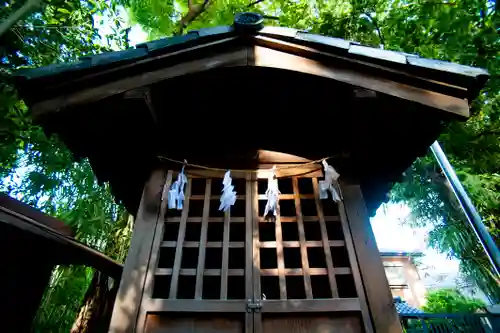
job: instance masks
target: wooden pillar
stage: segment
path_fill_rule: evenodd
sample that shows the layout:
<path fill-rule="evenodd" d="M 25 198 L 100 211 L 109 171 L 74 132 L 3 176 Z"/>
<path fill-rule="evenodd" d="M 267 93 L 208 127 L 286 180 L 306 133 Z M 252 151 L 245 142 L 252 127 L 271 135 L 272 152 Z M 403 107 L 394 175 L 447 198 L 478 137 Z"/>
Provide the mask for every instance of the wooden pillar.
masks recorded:
<path fill-rule="evenodd" d="M 402 328 L 395 307 L 380 255 L 366 209 L 361 189 L 359 185 L 351 185 L 343 184 L 342 189 L 347 217 L 354 243 L 355 250 L 370 312 L 375 332 L 380 333 L 402 333 Z"/>
<path fill-rule="evenodd" d="M 136 218 L 130 247 L 124 268 L 113 311 L 109 332 L 116 333 L 134 332 L 141 302 L 143 296 L 146 273 L 149 261 L 157 223 L 160 215 L 161 197 L 165 180 L 165 170 L 158 169 L 153 171 L 145 186 Z"/>

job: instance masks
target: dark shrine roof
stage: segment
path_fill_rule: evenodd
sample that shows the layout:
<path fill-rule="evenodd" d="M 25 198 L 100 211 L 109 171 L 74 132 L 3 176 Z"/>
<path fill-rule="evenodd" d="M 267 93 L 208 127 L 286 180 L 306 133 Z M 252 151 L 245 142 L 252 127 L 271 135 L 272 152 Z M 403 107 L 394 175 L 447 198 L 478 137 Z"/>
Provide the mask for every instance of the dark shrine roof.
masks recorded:
<path fill-rule="evenodd" d="M 284 152 L 313 160 L 332 155 L 338 156 L 330 161 L 344 179 L 354 179 L 361 184 L 370 214 L 379 206 L 394 183 L 418 156 L 422 156 L 449 120 L 469 117 L 469 102 L 476 97 L 488 78 L 486 70 L 441 61 L 421 58 L 415 55 L 362 46 L 358 43 L 287 28 L 263 27 L 259 24 L 246 26 L 236 22 L 234 26 L 202 29 L 183 35 L 148 42 L 126 50 L 85 57 L 76 62 L 18 71 L 16 80 L 20 94 L 32 111 L 33 117 L 49 135 L 57 134 L 77 158 L 88 157 L 99 181 L 109 181 L 115 195 L 133 213 L 138 207 L 143 185 L 152 169 L 159 165 L 158 155 L 221 168 L 248 168 L 258 149 Z"/>

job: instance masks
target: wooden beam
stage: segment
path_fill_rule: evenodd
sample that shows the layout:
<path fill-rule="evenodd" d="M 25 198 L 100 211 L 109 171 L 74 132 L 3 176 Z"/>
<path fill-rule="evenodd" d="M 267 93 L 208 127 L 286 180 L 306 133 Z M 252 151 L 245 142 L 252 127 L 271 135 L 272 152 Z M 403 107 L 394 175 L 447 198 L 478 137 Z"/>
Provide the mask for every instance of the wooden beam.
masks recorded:
<path fill-rule="evenodd" d="M 299 236 L 300 249 L 301 257 L 302 268 L 304 283 L 306 298 L 309 299 L 313 299 L 311 280 L 310 276 L 309 267 L 309 263 L 307 249 L 305 242 L 306 242 L 302 211 L 301 210 L 301 204 L 299 196 L 299 192 L 298 181 L 297 176 L 292 178 L 293 189 L 293 193 L 295 197 L 294 201 L 297 219 L 297 224 Z"/>
<path fill-rule="evenodd" d="M 371 227 L 361 190 L 359 185 L 343 185 L 342 190 L 347 218 L 355 249 L 366 296 L 375 332 L 394 333 L 401 333 L 402 329 L 397 312 L 393 303 L 393 298 L 391 293 L 373 231 Z"/>
<path fill-rule="evenodd" d="M 374 76 L 381 76 L 389 78 L 393 81 L 412 85 L 426 90 L 439 92 L 443 94 L 460 98 L 468 98 L 469 94 L 466 87 L 471 85 L 471 77 L 466 78 L 462 75 L 448 72 L 446 74 L 439 70 L 432 70 L 433 74 L 428 71 L 408 72 L 409 67 L 405 66 L 403 70 L 398 69 L 393 66 L 389 67 L 367 59 L 353 58 L 351 54 L 344 56 L 337 53 L 326 52 L 309 46 L 299 45 L 270 37 L 262 36 L 254 36 L 255 45 L 262 46 L 289 53 L 303 57 L 339 65 L 345 68 L 351 68 L 359 72 L 366 73 L 373 73 Z M 450 83 L 449 75 L 454 76 L 453 83 Z M 419 76 L 425 73 L 425 77 Z M 255 58 L 253 55 L 252 59 L 254 62 Z"/>
<path fill-rule="evenodd" d="M 152 299 L 155 285 L 155 271 L 159 261 L 161 247 L 164 231 L 165 217 L 167 209 L 167 200 L 162 200 L 160 206 L 160 211 L 158 220 L 156 226 L 153 243 L 144 285 L 144 293 L 143 300 Z M 139 313 L 136 325 L 136 332 L 141 332 L 144 330 L 144 326 L 146 322 L 147 313 L 146 313 L 143 305 L 144 301 L 140 305 Z M 172 182 L 173 175 L 172 170 L 169 170 L 166 175 L 166 179 L 163 190 L 164 194 L 166 189 L 170 189 Z"/>
<path fill-rule="evenodd" d="M 190 197 L 191 193 L 192 182 L 189 178 L 186 187 L 184 206 L 182 211 L 180 224 L 178 233 L 177 244 L 175 254 L 171 284 L 170 286 L 169 299 L 177 299 L 178 288 L 179 274 L 182 262 L 183 244 L 185 237 L 187 219 L 189 212 Z"/>
<path fill-rule="evenodd" d="M 227 299 L 228 285 L 228 274 L 229 254 L 229 250 L 230 216 L 230 209 L 224 213 L 223 241 L 222 254 L 221 284 L 220 293 L 220 299 Z"/>
<path fill-rule="evenodd" d="M 90 78 L 115 74 L 120 71 L 126 76 L 127 70 L 133 66 L 176 57 L 182 54 L 192 54 L 199 59 L 182 62 L 183 57 L 178 57 L 167 67 L 120 79 L 98 86 L 96 86 L 35 103 L 31 108 L 35 118 L 49 112 L 56 112 L 75 105 L 88 103 L 175 77 L 221 67 L 255 66 L 276 68 L 300 72 L 332 79 L 361 88 L 400 98 L 446 111 L 457 115 L 469 117 L 468 99 L 456 97 L 434 91 L 438 88 L 449 85 L 403 73 L 398 74 L 408 78 L 401 84 L 398 78 L 388 79 L 376 74 L 370 74 L 362 68 L 376 67 L 383 72 L 398 73 L 393 69 L 340 57 L 311 48 L 262 36 L 256 36 L 252 38 L 256 46 L 228 46 L 229 50 L 214 55 L 202 49 L 211 49 L 211 43 L 201 45 L 145 60 L 138 61 L 133 64 L 127 64 L 111 70 L 88 76 Z M 342 67 L 334 64 L 340 60 L 357 65 L 355 69 L 346 69 L 349 65 Z M 220 45 L 234 41 L 234 36 L 214 43 Z M 412 85 L 415 81 L 428 83 L 423 88 Z M 326 61 L 313 60 L 319 56 L 323 57 Z M 74 80 L 80 84 L 88 78 Z"/>
<path fill-rule="evenodd" d="M 92 267 L 102 272 L 106 275 L 118 281 L 121 277 L 123 269 L 123 265 L 113 260 L 102 253 L 70 237 L 65 236 L 38 222 L 29 217 L 11 210 L 5 207 L 0 207 L 0 223 L 6 223 L 25 232 L 45 240 L 55 245 L 58 250 L 48 254 L 51 256 L 51 262 L 55 264 L 70 265 L 68 264 L 84 265 Z"/>
<path fill-rule="evenodd" d="M 181 268 L 179 272 L 179 276 L 197 276 L 200 271 L 194 268 Z M 221 276 L 224 274 L 221 269 L 205 269 L 201 271 L 201 276 Z M 173 274 L 173 268 L 157 268 L 154 273 L 158 276 L 168 276 Z M 227 269 L 227 276 L 244 276 L 244 269 Z M 201 296 L 200 299 L 201 301 Z"/>
<path fill-rule="evenodd" d="M 181 312 L 190 313 L 194 312 L 225 313 L 246 313 L 246 300 L 202 300 L 204 301 L 185 299 L 150 299 L 146 305 L 147 313 L 158 312 Z M 214 331 L 217 332 L 216 328 Z"/>
<path fill-rule="evenodd" d="M 278 178 L 284 177 L 299 176 L 304 178 L 321 177 L 323 176 L 323 169 L 321 165 L 317 164 L 309 165 L 300 166 L 292 168 L 277 170 L 276 174 Z M 225 171 L 204 170 L 196 169 L 192 169 L 186 168 L 186 172 L 188 172 L 192 178 L 223 178 Z M 262 164 L 257 166 L 259 170 L 256 176 L 259 179 L 265 179 L 269 178 L 269 174 L 270 170 L 273 166 L 272 164 Z M 246 172 L 234 170 L 230 172 L 232 178 L 245 178 Z"/>
<path fill-rule="evenodd" d="M 202 222 L 200 234 L 199 251 L 196 280 L 195 285 L 195 299 L 202 300 L 203 280 L 203 274 L 205 263 L 207 240 L 208 222 L 209 216 L 211 189 L 211 179 L 207 179 L 205 185 L 204 203 L 202 217 Z"/>
<path fill-rule="evenodd" d="M 323 77 L 332 79 L 355 86 L 371 90 L 439 109 L 465 117 L 469 117 L 469 108 L 467 100 L 454 97 L 397 82 L 365 73 L 335 66 L 303 57 L 261 46 L 255 46 L 254 53 L 255 59 L 254 66 L 263 67 L 267 67 L 290 70 Z M 256 37 L 256 39 L 265 39 L 265 37 Z"/>
<path fill-rule="evenodd" d="M 315 199 L 315 203 L 317 212 L 319 219 L 322 240 L 328 274 L 329 283 L 333 298 L 338 298 L 338 289 L 335 277 L 333 262 L 327 231 L 325 219 L 324 217 L 322 203 L 320 199 L 318 182 L 316 178 L 312 178 L 312 182 Z"/>
<path fill-rule="evenodd" d="M 261 276 L 280 276 L 281 274 L 284 276 L 303 276 L 304 272 L 303 268 L 284 268 L 281 273 L 280 268 L 273 268 L 269 269 L 260 269 Z M 308 271 L 310 276 L 323 275 L 330 274 L 330 271 L 325 268 L 309 268 Z M 332 275 L 348 275 L 352 274 L 352 270 L 347 267 L 340 267 L 332 269 Z M 332 297 L 337 299 L 338 297 Z"/>
<path fill-rule="evenodd" d="M 226 51 L 226 52 L 186 62 L 182 62 L 178 64 L 152 71 L 141 73 L 141 74 L 110 82 L 100 86 L 96 86 L 76 92 L 71 94 L 67 94 L 37 103 L 32 108 L 32 113 L 35 118 L 40 116 L 48 112 L 56 112 L 74 105 L 83 104 L 100 100 L 104 98 L 155 83 L 168 79 L 189 74 L 208 70 L 216 68 L 242 66 L 247 64 L 247 47 L 241 46 Z"/>
<path fill-rule="evenodd" d="M 158 169 L 153 171 L 145 186 L 135 222 L 130 248 L 128 254 L 113 311 L 109 332 L 116 333 L 134 332 L 137 318 L 143 296 L 146 273 L 149 263 L 156 227 L 160 213 L 161 196 L 165 179 L 165 170 Z"/>
<path fill-rule="evenodd" d="M 146 104 L 151 116 L 154 123 L 157 126 L 159 122 L 158 122 L 156 110 L 153 103 L 151 94 L 151 90 L 149 86 L 144 86 L 124 92 L 123 97 L 125 99 L 134 99 L 143 100 L 145 104 Z"/>
<path fill-rule="evenodd" d="M 335 312 L 355 312 L 360 311 L 360 306 L 358 298 L 339 298 L 335 299 L 296 300 L 285 302 L 278 300 L 267 300 L 262 302 L 262 312 L 267 313 L 276 313 L 283 312 L 281 313 L 324 312 L 330 313 Z"/>
<path fill-rule="evenodd" d="M 70 226 L 67 225 L 62 221 L 45 214 L 37 209 L 34 208 L 28 205 L 5 194 L 0 194 L 0 207 L 3 207 L 27 217 L 36 222 L 47 227 L 56 231 L 60 234 L 66 236 L 75 236 Z"/>
<path fill-rule="evenodd" d="M 279 215 L 277 215 L 275 223 L 275 233 L 276 241 L 272 243 L 274 243 L 276 251 L 277 257 L 277 261 L 279 281 L 280 297 L 281 300 L 286 300 L 287 298 L 286 285 L 286 281 L 284 272 L 285 268 L 284 259 L 284 252 L 283 247 L 282 230 L 281 219 Z M 259 248 L 262 248 L 262 242 L 259 244 Z M 298 242 L 298 247 L 300 247 L 300 242 Z M 261 273 L 262 275 L 262 268 Z"/>
<path fill-rule="evenodd" d="M 346 248 L 348 254 L 350 267 L 352 267 L 352 276 L 354 280 L 355 285 L 357 294 L 360 301 L 361 310 L 363 319 L 363 323 L 365 328 L 365 333 L 373 333 L 374 330 L 368 307 L 367 301 L 362 280 L 360 274 L 358 262 L 356 252 L 353 243 L 353 239 L 349 225 L 349 222 L 347 218 L 345 206 L 343 201 L 340 201 L 338 204 L 339 213 L 341 218 L 341 225 L 345 240 Z M 341 199 L 343 197 L 342 192 L 340 192 Z"/>
<path fill-rule="evenodd" d="M 267 150 L 257 150 L 257 160 L 259 164 L 297 164 L 311 162 L 311 160 L 298 156 L 290 154 L 279 152 Z"/>

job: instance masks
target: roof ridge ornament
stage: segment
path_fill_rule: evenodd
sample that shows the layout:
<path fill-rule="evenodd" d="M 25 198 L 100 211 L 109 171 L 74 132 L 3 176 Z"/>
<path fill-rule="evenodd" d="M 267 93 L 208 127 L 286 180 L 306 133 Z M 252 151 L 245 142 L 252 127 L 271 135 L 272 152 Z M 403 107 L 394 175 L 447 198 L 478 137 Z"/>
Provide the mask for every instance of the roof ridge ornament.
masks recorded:
<path fill-rule="evenodd" d="M 264 17 L 260 14 L 252 12 L 242 12 L 244 13 L 239 13 L 235 16 L 234 20 L 234 24 L 235 30 L 242 32 L 252 32 L 257 31 L 263 28 Z"/>

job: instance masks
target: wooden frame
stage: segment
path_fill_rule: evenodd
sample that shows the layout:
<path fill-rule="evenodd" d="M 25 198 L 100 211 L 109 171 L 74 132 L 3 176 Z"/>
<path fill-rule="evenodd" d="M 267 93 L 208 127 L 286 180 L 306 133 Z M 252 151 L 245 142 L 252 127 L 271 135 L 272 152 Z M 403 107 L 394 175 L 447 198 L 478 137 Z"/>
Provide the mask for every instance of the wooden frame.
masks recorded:
<path fill-rule="evenodd" d="M 157 224 L 160 212 L 160 208 L 161 196 L 165 182 L 165 172 L 160 169 L 154 170 L 145 186 L 135 223 L 130 248 L 125 264 L 121 282 L 119 287 L 111 321 L 109 332 L 116 333 L 134 332 L 144 291 L 147 271 Z"/>
<path fill-rule="evenodd" d="M 300 194 L 298 177 L 291 177 L 293 193 L 290 197 L 287 193 L 281 195 L 282 200 L 293 201 L 296 217 L 282 217 L 280 213 L 276 218 L 276 241 L 259 241 L 259 228 L 254 229 L 254 252 L 259 250 L 276 248 L 278 268 L 260 268 L 259 256 L 254 254 L 254 298 L 262 303 L 262 313 L 284 313 L 288 312 L 301 313 L 312 312 L 319 313 L 323 312 L 332 314 L 336 312 L 350 311 L 359 313 L 366 333 L 374 332 L 360 276 L 350 233 L 340 205 L 339 206 L 339 216 L 325 216 L 319 198 L 318 182 L 316 178 L 310 178 L 313 194 Z M 277 276 L 279 280 L 279 300 L 271 299 L 263 300 L 260 296 L 262 292 L 257 277 Z M 290 276 L 303 277 L 305 299 L 291 299 L 287 297 L 287 288 L 283 279 Z M 337 282 L 335 276 L 339 275 L 352 276 L 358 297 L 352 298 L 339 297 Z M 311 279 L 315 276 L 326 276 L 333 297 L 328 299 L 317 299 L 313 293 Z M 282 251 L 286 248 L 296 248 L 300 250 L 301 268 L 287 268 L 281 263 L 284 261 Z M 321 249 L 325 257 L 325 268 L 309 268 L 308 253 L 309 248 Z M 283 221 L 297 224 L 299 241 L 283 241 L 281 230 Z M 350 267 L 334 267 L 331 248 L 346 248 Z M 327 228 L 327 223 L 340 224 L 345 240 L 329 240 Z M 321 240 L 308 240 L 305 231 L 305 224 L 318 223 L 320 230 Z M 302 200 L 312 200 L 317 216 L 305 216 L 302 211 Z M 256 313 L 254 319 L 254 332 L 261 332 L 263 328 L 261 313 Z M 266 199 L 255 193 L 256 189 L 256 183 L 253 187 L 254 193 L 254 214 L 258 215 L 258 200 Z M 257 217 L 255 223 L 266 223 L 261 217 Z"/>
<path fill-rule="evenodd" d="M 354 63 L 358 66 L 370 68 L 374 66 L 370 64 L 356 61 L 324 52 L 308 47 L 298 45 L 263 36 L 250 37 L 250 45 L 246 45 L 235 43 L 236 38 L 232 37 L 160 56 L 156 58 L 139 61 L 137 65 L 162 59 L 176 59 L 167 67 L 140 74 L 65 95 L 36 103 L 32 108 L 35 118 L 46 113 L 64 109 L 80 104 L 91 102 L 156 83 L 160 81 L 180 76 L 222 67 L 253 66 L 284 69 L 323 77 L 418 103 L 465 117 L 469 117 L 469 108 L 467 99 L 453 96 L 420 87 L 422 84 L 414 86 L 366 73 L 368 71 L 348 69 L 334 65 L 339 61 Z M 424 81 L 424 86 L 436 84 L 435 82 L 412 76 L 405 73 L 399 76 L 407 77 L 416 82 Z M 188 55 L 196 54 L 199 59 L 183 62 L 178 56 L 183 54 Z M 222 50 L 217 56 L 210 53 L 211 48 L 227 45 L 228 50 Z M 395 71 L 381 66 L 375 66 L 382 71 L 394 72 Z M 319 57 L 326 57 L 326 61 L 314 60 Z M 449 90 L 449 85 L 437 85 L 444 87 Z M 118 68 L 107 72 L 117 72 Z M 132 65 L 126 65 L 121 68 L 127 68 Z"/>
<path fill-rule="evenodd" d="M 212 189 L 212 180 L 206 178 L 203 197 L 203 212 L 201 217 L 189 218 L 189 208 L 192 197 L 191 190 L 193 178 L 189 175 L 185 195 L 184 207 L 180 217 L 165 217 L 166 207 L 166 200 L 162 201 L 160 215 L 156 228 L 151 254 L 146 274 L 144 294 L 141 302 L 136 325 L 132 331 L 143 332 L 147 326 L 147 317 L 154 312 L 189 312 L 240 313 L 247 317 L 246 323 L 250 323 L 250 314 L 246 312 L 247 301 L 245 297 L 240 300 L 227 300 L 227 289 L 223 289 L 223 282 L 227 286 L 227 278 L 237 276 L 245 277 L 244 269 L 229 269 L 228 264 L 229 249 L 239 249 L 244 248 L 244 242 L 229 242 L 230 222 L 242 223 L 246 217 L 233 218 L 228 214 L 220 218 L 210 218 L 210 201 L 215 198 L 211 195 Z M 221 277 L 221 286 L 220 299 L 202 300 L 203 280 L 205 276 L 214 277 Z M 206 249 L 217 248 L 224 249 L 223 264 L 220 269 L 205 268 Z M 193 299 L 179 299 L 177 295 L 180 277 L 191 277 L 195 279 L 194 294 Z M 171 277 L 168 296 L 165 298 L 154 297 L 155 279 L 162 276 Z M 185 248 L 195 248 L 200 249 L 195 268 L 182 268 L 182 258 Z M 175 249 L 175 257 L 171 268 L 158 268 L 161 248 L 168 248 Z M 207 237 L 210 224 L 221 222 L 224 229 L 222 242 L 208 242 Z M 176 241 L 164 241 L 163 237 L 165 230 L 165 222 L 178 224 L 179 228 Z M 200 241 L 185 241 L 188 224 L 201 224 Z M 172 171 L 167 171 L 166 189 L 170 187 L 172 179 L 175 175 Z M 253 328 L 249 324 L 246 332 L 251 332 Z M 244 200 L 245 196 L 241 196 L 239 200 Z M 202 199 L 196 196 L 197 200 Z"/>
<path fill-rule="evenodd" d="M 283 202 L 288 200 L 294 208 L 296 216 L 277 216 L 274 228 L 276 241 L 260 240 L 260 226 L 265 226 L 267 222 L 259 214 L 259 201 L 266 199 L 258 193 L 257 174 L 245 176 L 245 192 L 236 199 L 245 202 L 245 216 L 232 216 L 228 212 L 222 217 L 213 217 L 210 213 L 210 200 L 217 200 L 218 196 L 212 194 L 213 179 L 205 180 L 204 195 L 191 194 L 191 180 L 187 183 L 185 205 L 180 217 L 164 218 L 166 210 L 166 201 L 160 202 L 165 172 L 156 171 L 152 176 L 145 189 L 134 233 L 130 256 L 127 260 L 124 276 L 120 289 L 126 297 L 117 299 L 110 332 L 144 332 L 147 314 L 155 312 L 187 312 L 241 313 L 245 321 L 245 332 L 264 332 L 263 314 L 297 312 L 331 313 L 336 312 L 359 313 L 366 333 L 379 332 L 400 333 L 401 329 L 373 236 L 364 210 L 362 196 L 358 185 L 342 186 L 345 203 L 338 203 L 338 216 L 325 216 L 322 208 L 323 202 L 318 199 L 318 182 L 316 178 L 308 178 L 314 194 L 300 194 L 298 177 L 290 178 L 293 194 L 282 194 Z M 221 284 L 219 299 L 203 299 L 203 285 L 205 277 L 218 278 Z M 335 276 L 352 276 L 357 298 L 341 297 Z M 278 299 L 262 299 L 261 277 L 278 279 Z M 228 299 L 228 278 L 244 278 L 245 297 L 241 299 Z M 311 278 L 322 277 L 327 279 L 332 298 L 316 299 Z M 181 299 L 177 297 L 178 282 L 181 277 L 194 279 L 193 299 Z M 302 278 L 305 295 L 304 299 L 290 299 L 287 278 Z M 245 269 L 233 268 L 229 266 L 229 253 L 230 249 L 245 249 Z M 155 277 L 165 277 L 170 279 L 168 296 L 164 298 L 153 297 Z M 183 249 L 200 249 L 195 268 L 186 268 L 181 265 Z M 271 268 L 261 267 L 260 257 L 261 249 L 276 250 L 277 267 Z M 204 267 L 208 249 L 220 249 L 222 263 L 220 268 Z M 158 267 L 160 249 L 175 249 L 175 257 L 170 268 Z M 286 248 L 300 252 L 301 268 L 287 268 L 285 254 Z M 325 267 L 309 266 L 309 249 L 323 252 L 325 257 Z M 337 266 L 332 258 L 336 248 L 345 248 L 350 266 Z M 231 226 L 245 223 L 245 242 L 230 239 Z M 298 240 L 284 240 L 282 228 L 291 223 L 298 227 Z M 194 223 L 201 228 L 199 241 L 185 240 L 187 226 Z M 201 218 L 189 216 L 190 203 L 203 198 L 203 210 Z M 175 241 L 163 240 L 166 221 L 178 227 Z M 320 240 L 311 240 L 307 235 L 305 225 L 319 224 Z M 329 239 L 328 224 L 340 225 L 344 239 Z M 317 212 L 317 216 L 304 215 L 302 211 L 302 200 L 311 201 Z M 217 225 L 222 231 L 220 241 L 209 240 L 208 229 Z M 135 295 L 131 291 L 125 292 L 122 288 L 136 284 L 140 287 L 142 282 L 143 294 Z M 116 320 L 120 318 L 122 325 L 124 316 L 130 319 L 137 318 L 135 323 L 130 322 L 117 328 Z M 174 173 L 169 170 L 166 177 L 167 187 L 171 183 Z M 258 311 L 247 311 L 249 305 L 260 307 Z M 138 299 L 132 308 L 129 303 L 132 296 Z M 127 267 L 130 263 L 135 266 L 139 265 L 141 269 Z M 143 212 L 148 204 L 150 208 L 147 213 Z M 127 279 L 125 273 L 136 277 Z M 388 289 L 381 288 L 385 284 Z"/>
<path fill-rule="evenodd" d="M 372 320 L 376 332 L 393 333 L 402 333 L 402 328 L 393 301 L 392 295 L 390 289 L 385 273 L 380 255 L 372 229 L 369 220 L 360 186 L 351 184 L 341 184 L 345 205 L 345 213 L 353 240 L 353 244 L 359 264 L 360 271 Z"/>
<path fill-rule="evenodd" d="M 395 82 L 394 81 L 349 69 L 341 68 L 314 60 L 280 51 L 268 47 L 260 46 L 255 46 L 254 51 L 254 66 L 269 67 L 290 70 L 323 77 L 332 79 L 359 87 L 382 93 L 453 113 L 465 117 L 469 117 L 469 108 L 467 99 L 462 99 L 404 84 Z M 265 37 L 256 37 L 256 39 L 265 40 L 273 40 Z"/>

